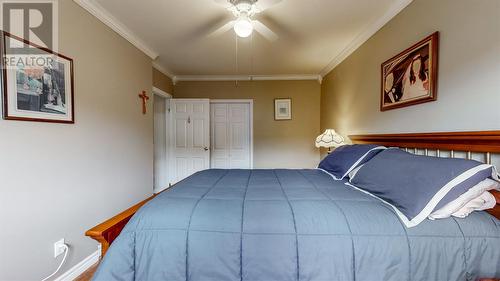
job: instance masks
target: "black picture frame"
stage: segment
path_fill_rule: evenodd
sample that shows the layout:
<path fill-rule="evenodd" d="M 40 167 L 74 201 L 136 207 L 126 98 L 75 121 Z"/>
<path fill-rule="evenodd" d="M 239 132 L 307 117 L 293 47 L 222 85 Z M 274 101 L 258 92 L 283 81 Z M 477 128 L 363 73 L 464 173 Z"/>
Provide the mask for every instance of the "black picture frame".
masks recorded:
<path fill-rule="evenodd" d="M 74 101 L 74 82 L 73 59 L 33 43 L 29 41 L 2 30 L 0 52 L 1 57 L 2 75 L 3 119 L 7 120 L 41 122 L 60 123 L 74 124 L 75 120 Z M 10 59 L 18 54 L 8 54 L 7 42 L 10 40 L 14 40 L 21 44 L 36 49 L 36 55 L 51 59 L 52 64 L 48 67 L 40 66 L 28 66 L 21 64 L 12 65 Z M 24 84 L 19 83 L 24 79 Z"/>

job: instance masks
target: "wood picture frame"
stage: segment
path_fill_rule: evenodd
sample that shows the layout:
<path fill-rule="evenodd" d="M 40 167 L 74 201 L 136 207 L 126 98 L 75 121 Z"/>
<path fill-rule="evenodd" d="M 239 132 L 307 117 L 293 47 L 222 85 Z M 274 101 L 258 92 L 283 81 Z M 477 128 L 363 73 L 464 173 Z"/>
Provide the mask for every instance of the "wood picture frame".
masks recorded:
<path fill-rule="evenodd" d="M 292 103 L 291 98 L 278 98 L 274 99 L 274 120 L 278 121 L 291 120 L 292 118 Z"/>
<path fill-rule="evenodd" d="M 3 119 L 8 120 L 42 122 L 74 124 L 74 84 L 73 59 L 14 35 L 7 32 L 1 32 L 1 44 L 0 48 L 2 76 Z M 30 53 L 16 52 L 12 45 L 23 46 L 17 48 L 31 48 Z"/>
<path fill-rule="evenodd" d="M 433 101 L 437 100 L 437 94 L 439 47 L 439 32 L 435 32 L 385 62 L 381 66 L 381 87 L 380 110 L 385 111 Z"/>

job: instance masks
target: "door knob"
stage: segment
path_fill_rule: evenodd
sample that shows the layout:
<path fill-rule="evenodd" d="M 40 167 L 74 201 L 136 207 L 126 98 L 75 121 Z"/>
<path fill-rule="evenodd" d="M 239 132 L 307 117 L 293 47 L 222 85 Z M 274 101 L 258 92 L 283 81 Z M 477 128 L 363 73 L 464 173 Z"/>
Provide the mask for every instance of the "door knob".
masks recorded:
<path fill-rule="evenodd" d="M 210 149 L 208 147 L 204 147 L 204 151 L 208 151 Z"/>

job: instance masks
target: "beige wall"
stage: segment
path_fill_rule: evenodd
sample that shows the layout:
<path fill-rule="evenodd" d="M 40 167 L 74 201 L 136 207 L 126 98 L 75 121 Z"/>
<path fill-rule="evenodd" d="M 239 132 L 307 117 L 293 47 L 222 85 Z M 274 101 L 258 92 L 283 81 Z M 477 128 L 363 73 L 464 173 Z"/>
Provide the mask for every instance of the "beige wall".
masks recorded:
<path fill-rule="evenodd" d="M 361 133 L 410 132 L 477 130 L 500 129 L 500 1 L 496 0 L 471 1 L 467 0 L 416 0 L 405 9 L 329 74 L 323 81 L 321 97 L 321 128 L 334 128 L 344 134 Z M 379 112 L 380 78 L 380 67 L 381 63 L 435 31 L 440 31 L 440 52 L 438 86 L 438 101 L 384 112 Z"/>
<path fill-rule="evenodd" d="M 173 93 L 173 83 L 171 79 L 167 76 L 161 72 L 154 68 L 152 69 L 153 85 L 153 86 L 172 95 Z"/>
<path fill-rule="evenodd" d="M 180 82 L 175 85 L 174 92 L 174 98 L 200 98 L 223 99 L 254 99 L 254 168 L 311 168 L 317 166 L 319 159 L 319 152 L 314 146 L 315 137 L 319 134 L 320 86 L 317 81 L 256 81 L 252 82 Z M 274 121 L 274 98 L 292 98 L 292 121 Z"/>
<path fill-rule="evenodd" d="M 153 127 L 151 109 L 147 115 L 142 115 L 140 101 L 136 95 L 143 89 L 150 91 L 152 85 L 151 60 L 141 52 L 71 1 L 59 1 L 59 25 L 60 52 L 74 59 L 76 124 L 72 125 L 8 121 L 0 120 L 0 241 L 0 280 L 40 280 L 55 270 L 62 257 L 53 259 L 53 243 L 64 237 L 72 250 L 60 273 L 64 272 L 97 250 L 97 243 L 83 235 L 85 230 L 152 194 L 153 160 Z"/>

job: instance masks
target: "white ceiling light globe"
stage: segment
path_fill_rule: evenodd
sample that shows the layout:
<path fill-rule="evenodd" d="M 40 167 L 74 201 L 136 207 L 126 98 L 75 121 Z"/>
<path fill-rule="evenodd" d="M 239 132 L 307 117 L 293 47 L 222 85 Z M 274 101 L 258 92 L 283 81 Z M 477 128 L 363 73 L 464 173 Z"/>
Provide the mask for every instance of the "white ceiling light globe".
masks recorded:
<path fill-rule="evenodd" d="M 242 19 L 238 19 L 236 23 L 234 25 L 234 30 L 236 34 L 240 37 L 245 38 L 251 35 L 253 31 L 253 26 L 251 22 L 246 18 L 240 18 Z"/>

